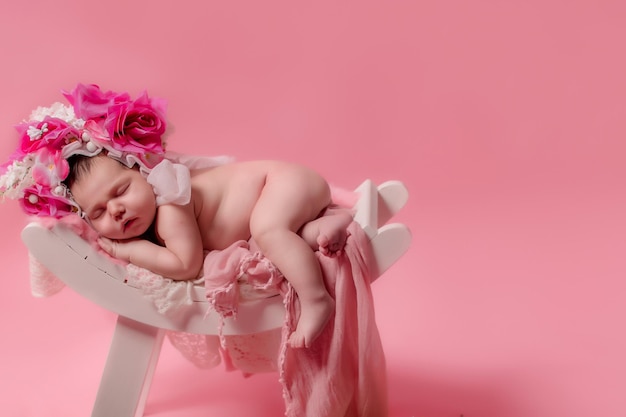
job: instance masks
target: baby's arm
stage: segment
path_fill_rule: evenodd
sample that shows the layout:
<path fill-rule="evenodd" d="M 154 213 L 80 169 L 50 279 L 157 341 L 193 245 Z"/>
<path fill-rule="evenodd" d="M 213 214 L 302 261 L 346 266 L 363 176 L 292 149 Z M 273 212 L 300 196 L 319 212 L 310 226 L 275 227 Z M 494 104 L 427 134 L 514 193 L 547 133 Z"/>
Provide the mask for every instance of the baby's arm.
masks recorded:
<path fill-rule="evenodd" d="M 191 203 L 184 206 L 172 205 L 164 205 L 159 207 L 156 220 L 156 233 L 164 243 L 164 247 L 143 239 L 132 239 L 124 241 L 117 241 L 101 238 L 98 242 L 104 250 L 116 258 L 124 260 L 163 276 L 176 280 L 184 280 L 193 279 L 198 276 L 203 263 L 203 244 Z"/>

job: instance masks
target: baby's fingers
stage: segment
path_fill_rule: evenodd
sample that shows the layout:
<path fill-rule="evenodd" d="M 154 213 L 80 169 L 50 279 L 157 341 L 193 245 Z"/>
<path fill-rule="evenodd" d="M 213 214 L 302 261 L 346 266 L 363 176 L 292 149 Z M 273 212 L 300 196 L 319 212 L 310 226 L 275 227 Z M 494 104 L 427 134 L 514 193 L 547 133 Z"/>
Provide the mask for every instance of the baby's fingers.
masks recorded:
<path fill-rule="evenodd" d="M 116 246 L 115 242 L 110 239 L 103 237 L 98 237 L 97 242 L 102 249 L 107 253 L 112 256 L 115 257 L 115 250 Z"/>

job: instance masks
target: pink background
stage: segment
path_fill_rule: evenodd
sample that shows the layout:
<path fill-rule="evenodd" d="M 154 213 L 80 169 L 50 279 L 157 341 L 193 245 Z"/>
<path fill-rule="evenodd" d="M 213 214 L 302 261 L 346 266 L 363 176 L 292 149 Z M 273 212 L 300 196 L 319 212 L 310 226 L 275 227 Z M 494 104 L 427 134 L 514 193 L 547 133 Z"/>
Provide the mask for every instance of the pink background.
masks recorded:
<path fill-rule="evenodd" d="M 39 1 L 4 1 L 0 14 L 0 155 L 4 161 L 16 143 L 12 127 L 35 107 L 60 100 L 59 89 L 70 89 L 78 82 L 97 83 L 106 89 L 148 92 L 169 99 L 169 118 L 176 128 L 169 147 L 190 153 L 229 154 L 241 159 L 272 158 L 301 162 L 314 167 L 339 186 L 354 187 L 364 179 L 403 179 L 411 193 L 411 201 L 398 219 L 410 225 L 415 237 L 411 250 L 374 288 L 378 322 L 388 358 L 391 411 L 393 417 L 552 417 L 623 416 L 626 410 L 625 312 L 625 229 L 626 8 L 621 0 L 553 1 L 316 1 L 130 1 L 86 2 L 77 0 Z M 92 407 L 115 317 L 67 290 L 47 300 L 30 297 L 26 251 L 18 236 L 26 220 L 15 202 L 0 205 L 1 251 L 4 267 L 0 322 L 0 414 L 8 416 L 85 416 Z M 153 416 L 274 416 L 282 414 L 282 401 L 275 373 L 245 379 L 236 373 L 197 370 L 166 344 L 146 410 Z"/>

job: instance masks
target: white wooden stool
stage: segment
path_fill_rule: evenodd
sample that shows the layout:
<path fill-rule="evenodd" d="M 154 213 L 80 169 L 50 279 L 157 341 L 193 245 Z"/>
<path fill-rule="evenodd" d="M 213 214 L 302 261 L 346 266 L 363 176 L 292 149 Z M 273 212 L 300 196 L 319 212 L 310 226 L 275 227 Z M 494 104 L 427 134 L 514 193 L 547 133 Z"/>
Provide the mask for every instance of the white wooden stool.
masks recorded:
<path fill-rule="evenodd" d="M 218 315 L 205 315 L 209 307 L 203 286 L 196 286 L 192 295 L 194 302 L 181 314 L 167 316 L 159 313 L 154 304 L 140 290 L 125 283 L 126 270 L 124 266 L 114 263 L 93 249 L 91 245 L 61 223 L 49 229 L 33 222 L 24 228 L 21 237 L 32 255 L 52 273 L 76 292 L 104 308 L 116 313 L 118 317 L 109 353 L 91 417 L 138 417 L 142 415 L 165 332 L 169 330 L 212 335 L 218 334 Z M 398 223 L 386 224 L 389 219 L 405 205 L 409 195 L 403 184 L 397 181 L 390 181 L 377 186 L 368 180 L 356 189 L 359 194 L 355 217 L 370 239 L 374 257 L 372 279 L 377 278 L 405 253 L 411 243 L 411 234 L 406 226 Z M 226 319 L 223 329 L 223 335 L 236 335 L 251 334 L 279 328 L 283 325 L 285 312 L 281 296 L 241 303 L 236 319 Z"/>

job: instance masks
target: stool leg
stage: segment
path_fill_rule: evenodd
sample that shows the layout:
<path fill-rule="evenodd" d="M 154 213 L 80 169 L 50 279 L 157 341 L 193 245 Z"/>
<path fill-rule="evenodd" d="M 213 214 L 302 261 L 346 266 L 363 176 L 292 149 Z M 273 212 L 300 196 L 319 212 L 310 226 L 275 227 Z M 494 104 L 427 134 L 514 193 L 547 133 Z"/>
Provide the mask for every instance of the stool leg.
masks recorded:
<path fill-rule="evenodd" d="M 155 369 L 163 340 L 164 330 L 141 323 L 119 315 L 117 322 L 107 360 L 92 413 L 92 417 L 141 417 L 143 412 L 153 374 Z"/>

